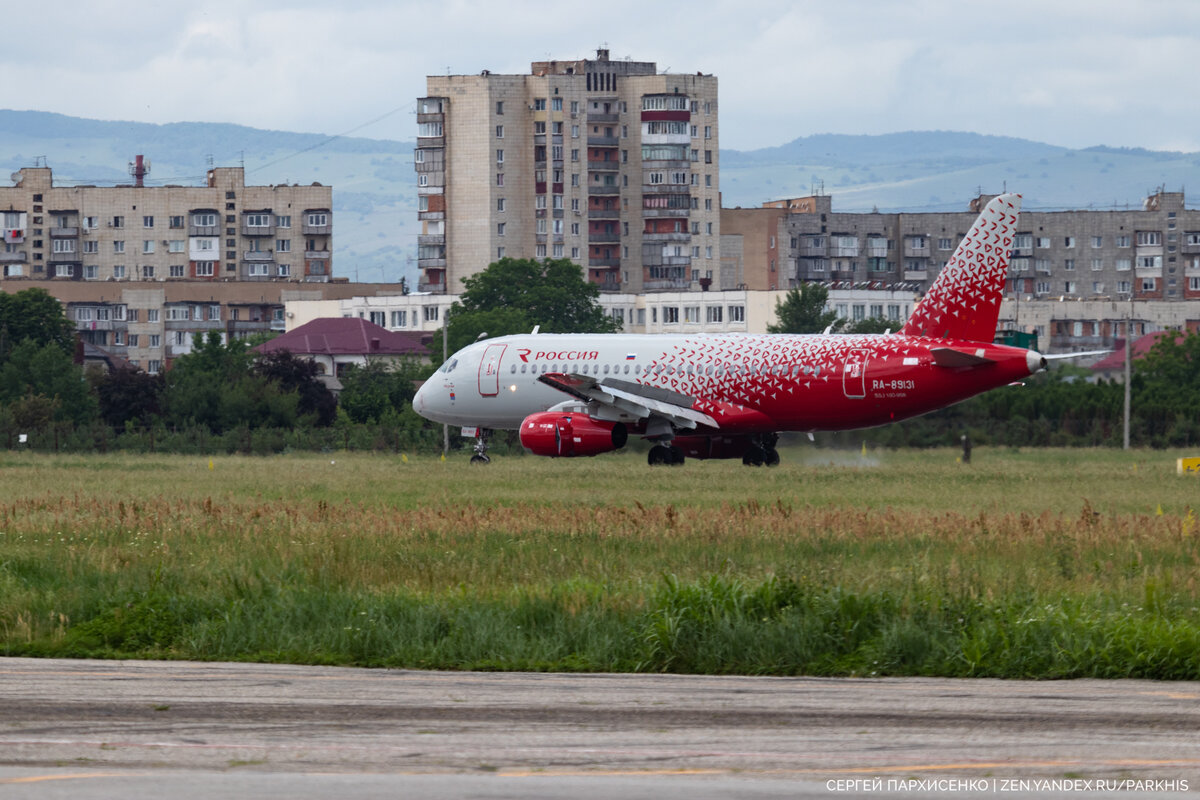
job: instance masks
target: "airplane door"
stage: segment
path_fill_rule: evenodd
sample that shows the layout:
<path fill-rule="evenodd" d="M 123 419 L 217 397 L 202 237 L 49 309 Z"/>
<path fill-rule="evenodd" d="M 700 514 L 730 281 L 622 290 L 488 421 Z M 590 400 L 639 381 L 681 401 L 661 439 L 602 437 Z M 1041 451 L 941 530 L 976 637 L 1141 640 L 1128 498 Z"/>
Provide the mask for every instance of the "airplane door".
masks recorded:
<path fill-rule="evenodd" d="M 492 344 L 487 346 L 481 359 L 478 376 L 478 385 L 480 396 L 496 396 L 499 392 L 499 374 L 501 358 L 507 346 L 506 344 Z"/>
<path fill-rule="evenodd" d="M 843 386 L 845 397 L 852 399 L 860 399 L 866 397 L 866 389 L 865 372 L 870 350 L 864 349 L 852 349 L 847 354 L 843 369 Z"/>

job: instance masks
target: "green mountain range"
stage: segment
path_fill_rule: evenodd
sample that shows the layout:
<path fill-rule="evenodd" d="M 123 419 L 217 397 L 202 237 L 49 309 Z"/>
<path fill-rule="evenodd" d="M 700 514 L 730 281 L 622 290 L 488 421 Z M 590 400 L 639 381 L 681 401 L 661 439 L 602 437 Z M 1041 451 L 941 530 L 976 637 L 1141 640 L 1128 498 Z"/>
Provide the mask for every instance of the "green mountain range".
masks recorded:
<path fill-rule="evenodd" d="M 416 176 L 412 166 L 413 142 L 282 132 L 218 123 L 153 124 L 83 119 L 45 112 L 0 110 L 0 166 L 12 171 L 39 163 L 52 167 L 56 185 L 110 185 L 131 183 L 127 166 L 140 153 L 152 161 L 147 185 L 202 185 L 209 166 L 244 166 L 248 185 L 318 182 L 332 186 L 335 212 L 335 275 L 363 281 L 416 281 Z M 1045 209 L 1136 207 L 1159 186 L 1175 192 L 1200 183 L 1200 154 L 1097 147 L 1075 150 L 1021 139 L 956 132 L 932 131 L 866 136 L 824 134 L 798 138 L 780 146 L 751 151 L 721 150 L 722 203 L 727 207 L 754 207 L 767 200 L 821 193 L 831 195 L 834 211 L 961 211 L 978 193 L 1021 192 L 1027 208 Z"/>

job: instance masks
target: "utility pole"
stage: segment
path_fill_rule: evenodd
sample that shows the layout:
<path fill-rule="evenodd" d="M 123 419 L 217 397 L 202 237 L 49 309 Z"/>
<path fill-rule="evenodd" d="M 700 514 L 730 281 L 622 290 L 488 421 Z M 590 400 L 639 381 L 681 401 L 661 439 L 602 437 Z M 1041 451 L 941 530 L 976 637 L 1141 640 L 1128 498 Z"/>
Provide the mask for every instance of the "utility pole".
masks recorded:
<path fill-rule="evenodd" d="M 1131 389 L 1131 353 L 1133 342 L 1131 327 L 1132 307 L 1132 299 L 1130 300 L 1131 308 L 1126 317 L 1125 324 L 1126 338 L 1124 360 L 1124 411 L 1123 450 L 1130 450 Z"/>
<path fill-rule="evenodd" d="M 450 311 L 448 306 L 443 319 L 443 365 L 448 359 L 448 327 Z M 443 423 L 443 457 L 448 457 L 449 447 L 449 431 L 448 424 Z"/>

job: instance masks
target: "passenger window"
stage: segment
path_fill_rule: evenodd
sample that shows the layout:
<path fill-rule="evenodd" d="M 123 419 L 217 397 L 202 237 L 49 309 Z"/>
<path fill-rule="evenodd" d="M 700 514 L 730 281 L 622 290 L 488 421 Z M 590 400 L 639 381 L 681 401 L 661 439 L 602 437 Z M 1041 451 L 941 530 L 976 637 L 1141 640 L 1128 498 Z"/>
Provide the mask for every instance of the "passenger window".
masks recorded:
<path fill-rule="evenodd" d="M 522 364 L 520 370 L 522 374 L 526 373 L 527 369 L 527 365 L 526 364 Z"/>

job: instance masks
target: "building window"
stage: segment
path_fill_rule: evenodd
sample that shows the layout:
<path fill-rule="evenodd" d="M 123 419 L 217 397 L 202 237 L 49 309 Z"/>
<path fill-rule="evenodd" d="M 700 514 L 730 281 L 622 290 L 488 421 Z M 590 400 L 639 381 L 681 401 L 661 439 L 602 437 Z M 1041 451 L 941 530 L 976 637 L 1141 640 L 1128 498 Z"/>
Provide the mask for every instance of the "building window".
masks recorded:
<path fill-rule="evenodd" d="M 407 310 L 393 310 L 391 313 L 391 327 L 396 328 L 407 327 Z"/>
<path fill-rule="evenodd" d="M 114 216 L 112 219 L 111 227 L 116 228 L 123 228 L 124 222 L 124 216 Z"/>
<path fill-rule="evenodd" d="M 278 264 L 278 277 L 283 278 L 290 277 L 290 265 L 286 264 Z"/>
<path fill-rule="evenodd" d="M 270 227 L 271 223 L 270 218 L 270 214 L 248 214 L 246 217 L 246 223 L 247 227 Z"/>
<path fill-rule="evenodd" d="M 369 321 L 374 324 L 384 328 L 386 322 L 386 312 L 382 311 L 369 311 Z"/>
<path fill-rule="evenodd" d="M 196 273 L 197 277 L 211 277 L 214 275 L 215 267 L 215 261 L 197 261 L 195 263 Z M 261 265 L 265 268 L 265 264 Z"/>
<path fill-rule="evenodd" d="M 113 250 L 114 254 L 120 254 L 125 252 L 125 241 L 118 240 L 113 242 Z"/>
<path fill-rule="evenodd" d="M 176 278 L 180 278 L 184 277 L 184 265 L 169 265 L 169 277 Z"/>
<path fill-rule="evenodd" d="M 666 324 L 677 324 L 679 321 L 679 311 L 678 307 L 670 306 L 663 306 L 663 322 Z"/>
<path fill-rule="evenodd" d="M 155 240 L 143 240 L 143 254 L 153 254 L 155 251 Z"/>
<path fill-rule="evenodd" d="M 423 317 L 425 322 L 434 322 L 439 320 L 439 307 L 435 306 L 425 306 L 423 310 Z"/>
<path fill-rule="evenodd" d="M 143 279 L 153 279 L 155 276 L 155 267 L 151 265 L 148 265 L 141 267 L 142 275 Z"/>
<path fill-rule="evenodd" d="M 213 213 L 197 213 L 193 215 L 193 225 L 196 227 L 215 227 L 217 224 L 217 215 Z"/>
<path fill-rule="evenodd" d="M 1092 236 L 1091 239 L 1091 245 L 1093 249 L 1098 249 L 1103 247 L 1103 236 Z"/>
<path fill-rule="evenodd" d="M 506 224 L 507 223 L 501 222 L 497 224 L 497 236 L 505 236 Z"/>

